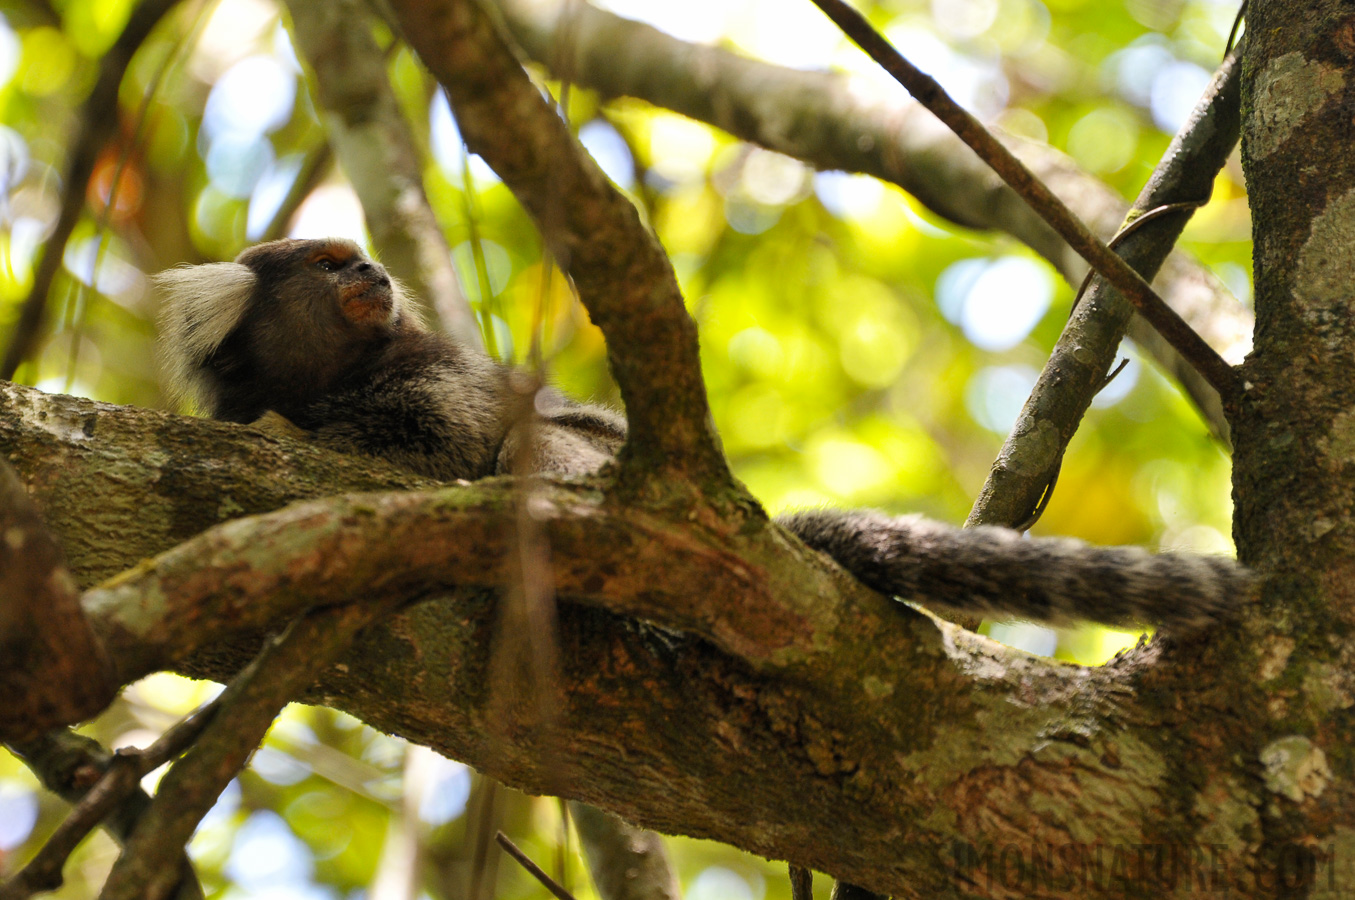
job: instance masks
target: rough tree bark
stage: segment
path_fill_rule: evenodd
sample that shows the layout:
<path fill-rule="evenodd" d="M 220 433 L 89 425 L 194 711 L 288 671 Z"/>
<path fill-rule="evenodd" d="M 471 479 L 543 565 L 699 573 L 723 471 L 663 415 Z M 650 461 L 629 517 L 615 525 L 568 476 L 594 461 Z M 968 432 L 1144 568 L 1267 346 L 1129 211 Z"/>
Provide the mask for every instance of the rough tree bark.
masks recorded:
<path fill-rule="evenodd" d="M 445 488 L 240 428 L 51 396 L 12 386 L 0 390 L 0 444 L 64 545 L 84 593 L 81 606 L 115 670 L 127 679 L 158 665 L 225 679 L 252 657 L 260 628 L 281 626 L 298 607 L 251 607 L 271 597 L 307 605 L 337 583 L 345 597 L 402 593 L 413 605 L 363 638 L 308 696 L 475 765 L 511 785 L 585 800 L 650 828 L 719 839 L 899 896 L 1081 894 L 1100 886 L 1140 896 L 1231 890 L 1239 896 L 1340 895 L 1355 885 L 1353 669 L 1355 392 L 1348 386 L 1355 345 L 1349 309 L 1355 214 L 1355 163 L 1347 151 L 1355 85 L 1355 16 L 1343 0 L 1315 0 L 1300 15 L 1276 0 L 1253 0 L 1244 84 L 1244 142 L 1256 227 L 1258 335 L 1234 423 L 1239 548 L 1246 561 L 1275 576 L 1236 627 L 1186 639 L 1152 641 L 1095 670 L 1031 658 L 873 594 L 789 540 L 748 504 L 690 518 L 642 491 L 619 498 L 599 482 L 543 485 L 538 513 L 561 558 L 561 716 L 544 728 L 515 727 L 492 714 L 488 641 L 503 567 L 485 562 L 512 518 L 514 487 L 501 481 Z M 416 493 L 321 500 L 266 513 L 287 500 L 394 487 L 424 488 Z M 397 526 L 438 539 L 439 550 L 377 540 Z M 703 437 L 674 432 L 648 410 L 656 444 Z M 403 553 L 420 562 L 394 584 L 384 562 Z M 655 392 L 642 369 L 630 366 L 638 406 Z M 226 597 L 223 614 L 205 618 L 195 596 Z M 645 338 L 620 322 L 618 343 Z"/>

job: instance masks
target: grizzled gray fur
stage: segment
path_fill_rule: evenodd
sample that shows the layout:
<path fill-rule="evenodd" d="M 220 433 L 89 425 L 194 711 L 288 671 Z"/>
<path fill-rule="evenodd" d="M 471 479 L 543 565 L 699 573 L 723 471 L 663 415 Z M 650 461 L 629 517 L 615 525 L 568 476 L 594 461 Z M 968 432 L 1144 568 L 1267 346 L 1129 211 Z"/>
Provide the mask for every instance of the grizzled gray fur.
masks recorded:
<path fill-rule="evenodd" d="M 216 419 L 251 423 L 267 413 L 282 417 L 327 447 L 381 457 L 416 472 L 442 479 L 473 479 L 516 470 L 526 461 L 536 471 L 570 474 L 593 473 L 612 458 L 625 439 L 625 420 L 610 410 L 576 403 L 549 391 L 537 396 L 534 424 L 522 431 L 522 401 L 511 385 L 512 372 L 480 353 L 427 330 L 398 284 L 349 240 L 278 241 L 247 249 L 234 262 L 170 269 L 155 278 L 165 300 L 161 321 L 161 355 L 173 390 Z M 1094 547 L 1070 539 L 1028 538 L 1008 529 L 984 527 L 962 530 L 917 517 L 891 517 L 872 511 L 821 510 L 784 516 L 777 521 L 810 546 L 825 553 L 876 591 L 959 613 L 1060 622 L 1089 620 L 1120 627 L 1148 624 L 1183 630 L 1206 626 L 1240 604 L 1252 589 L 1253 575 L 1230 558 L 1150 553 L 1138 548 Z M 530 441 L 530 457 L 522 457 L 524 433 Z"/>

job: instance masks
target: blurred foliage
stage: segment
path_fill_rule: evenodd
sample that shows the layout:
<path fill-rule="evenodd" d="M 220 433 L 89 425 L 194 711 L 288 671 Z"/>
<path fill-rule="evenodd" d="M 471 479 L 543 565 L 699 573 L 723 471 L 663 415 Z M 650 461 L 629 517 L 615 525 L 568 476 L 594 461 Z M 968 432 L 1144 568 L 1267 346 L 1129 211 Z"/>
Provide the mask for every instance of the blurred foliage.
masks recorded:
<path fill-rule="evenodd" d="M 810 504 L 866 505 L 961 521 L 1069 309 L 1071 292 L 1043 262 L 1009 239 L 963 231 L 937 220 L 895 189 L 844 173 L 820 173 L 634 100 L 607 103 L 578 88 L 570 92 L 570 121 L 613 179 L 632 194 L 672 255 L 700 333 L 715 417 L 736 472 L 773 511 Z M 51 329 L 39 357 L 19 370 L 21 381 L 109 401 L 163 407 L 153 360 L 153 307 L 145 275 L 175 263 L 227 259 L 265 232 L 289 186 L 325 139 L 283 20 L 273 0 L 188 1 L 164 22 L 136 57 L 122 90 L 124 129 L 101 156 L 86 211 L 50 297 Z M 420 897 L 465 897 L 491 820 L 583 898 L 593 896 L 556 802 L 492 788 L 463 769 L 330 711 L 293 707 L 196 837 L 191 849 L 212 897 L 394 897 L 375 887 L 401 828 L 411 829 L 423 852 Z M 1212 0 L 889 0 L 868 10 L 899 46 L 983 118 L 1062 149 L 1127 197 L 1135 195 L 1220 56 L 1236 5 Z M 1127 346 L 1130 365 L 1097 401 L 1069 452 L 1055 497 L 1038 529 L 1094 541 L 1228 552 L 1229 464 L 1180 393 Z M 502 357 L 525 360 L 537 315 L 550 376 L 578 397 L 615 401 L 600 335 L 541 259 L 540 239 L 511 195 L 477 159 L 466 159 L 444 103 L 409 52 L 390 54 L 391 80 L 427 154 L 426 185 L 469 296 Z M 64 191 L 65 156 L 99 59 L 127 19 L 131 0 L 4 0 L 0 14 L 0 321 L 12 324 Z M 775 0 L 697 0 L 679 5 L 617 0 L 609 5 L 690 39 L 713 41 L 781 63 L 871 70 L 813 9 Z M 783 868 L 710 843 L 675 840 L 672 849 L 690 899 L 778 900 L 789 895 Z M 1247 300 L 1251 235 L 1239 169 L 1232 163 L 1182 242 Z M 161 675 L 136 686 L 88 731 L 110 744 L 142 743 L 210 694 L 212 687 Z M 0 757 L 0 860 L 21 864 L 64 814 L 16 761 Z M 360 207 L 340 172 L 326 169 L 290 222 L 288 234 L 365 236 Z M 1029 649 L 1094 663 L 1136 639 L 1097 628 L 1055 633 L 1029 626 L 996 625 L 993 635 Z M 92 897 L 115 849 L 100 835 L 73 859 L 61 897 Z M 545 897 L 544 891 L 494 850 L 497 887 L 482 896 Z M 96 226 L 118 169 L 124 177 L 105 229 Z M 136 112 L 163 70 L 138 133 Z"/>

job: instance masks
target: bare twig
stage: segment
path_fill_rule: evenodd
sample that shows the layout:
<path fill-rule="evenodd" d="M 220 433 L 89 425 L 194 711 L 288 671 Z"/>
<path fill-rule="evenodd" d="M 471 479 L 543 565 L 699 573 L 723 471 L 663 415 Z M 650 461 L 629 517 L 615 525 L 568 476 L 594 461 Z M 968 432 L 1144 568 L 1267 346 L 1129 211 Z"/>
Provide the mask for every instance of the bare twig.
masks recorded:
<path fill-rule="evenodd" d="M 813 900 L 812 887 L 813 875 L 810 869 L 790 863 L 789 868 L 789 877 L 792 900 Z"/>
<path fill-rule="evenodd" d="M 218 708 L 196 745 L 165 775 L 149 808 L 138 822 L 100 895 L 101 900 L 158 900 L 169 896 L 180 875 L 170 866 L 223 789 L 247 762 L 281 709 L 311 686 L 321 671 L 349 646 L 355 634 L 390 611 L 388 603 L 354 603 L 315 612 L 293 623 L 282 635 L 271 639 L 257 657 L 234 680 L 218 699 Z"/>
<path fill-rule="evenodd" d="M 33 741 L 9 746 L 39 778 L 47 789 L 59 795 L 77 809 L 70 817 L 75 818 L 89 793 L 113 767 L 118 758 L 93 739 L 59 728 Z M 98 820 L 119 845 L 124 845 L 140 816 L 150 804 L 150 796 L 140 786 L 138 777 L 130 777 L 140 765 L 118 764 L 118 780 L 128 779 L 129 790 L 115 803 L 103 810 Z M 201 719 L 204 709 L 166 732 L 155 744 L 159 751 L 141 751 L 149 757 L 159 757 L 162 762 L 178 751 L 171 746 L 183 738 L 179 748 L 194 740 L 192 721 Z M 178 862 L 181 878 L 176 900 L 201 900 L 203 892 L 189 860 L 185 857 Z M 69 825 L 74 830 L 79 822 Z M 143 769 L 149 772 L 154 766 Z"/>
<path fill-rule="evenodd" d="M 1154 292 L 1145 280 L 1085 227 L 1058 198 L 967 111 L 954 102 L 934 79 L 914 67 L 857 11 L 842 0 L 813 0 L 848 36 L 973 149 L 1057 231 L 1098 272 L 1113 284 L 1145 319 L 1207 378 L 1227 403 L 1239 392 L 1238 374 Z"/>
<path fill-rule="evenodd" d="M 154 27 L 179 0 L 145 0 L 135 9 L 122 33 L 101 59 L 99 76 L 80 113 L 81 130 L 73 141 L 63 181 L 64 188 L 59 215 L 52 232 L 43 245 L 30 291 L 22 306 L 18 322 L 9 340 L 0 369 L 0 379 L 12 380 L 18 367 L 35 352 L 45 323 L 48 294 L 62 262 L 67 244 L 84 208 L 87 185 L 102 147 L 115 131 L 119 115 L 118 89 L 133 56 Z"/>
<path fill-rule="evenodd" d="M 0 900 L 19 900 L 38 892 L 55 890 L 63 884 L 62 869 L 69 856 L 90 832 L 107 818 L 111 812 L 141 790 L 140 781 L 144 776 L 179 754 L 195 741 L 215 713 L 218 704 L 214 701 L 175 725 L 146 749 L 121 749 L 108 760 L 103 774 L 30 861 L 0 888 Z M 202 896 L 194 876 L 188 895 Z M 183 871 L 192 873 L 186 857 L 179 866 Z M 145 804 L 138 804 L 138 811 L 145 808 Z"/>
<path fill-rule="evenodd" d="M 1075 309 L 989 474 L 969 516 L 968 523 L 1014 525 L 1026 521 L 1041 504 L 1057 474 L 1065 449 L 1096 392 L 1101 389 L 1133 311 L 1107 283 L 1096 278 Z M 1215 176 L 1236 141 L 1240 124 L 1240 75 L 1236 53 L 1227 58 L 1181 132 L 1174 139 L 1135 204 L 1121 251 L 1150 277 L 1163 262 L 1200 198 L 1207 196 Z M 1143 228 L 1134 227 L 1133 221 L 1158 208 L 1169 209 Z"/>
<path fill-rule="evenodd" d="M 560 900 L 576 900 L 572 894 L 568 892 L 535 863 L 500 830 L 496 835 L 496 839 L 500 846 L 545 887 L 554 896 Z"/>

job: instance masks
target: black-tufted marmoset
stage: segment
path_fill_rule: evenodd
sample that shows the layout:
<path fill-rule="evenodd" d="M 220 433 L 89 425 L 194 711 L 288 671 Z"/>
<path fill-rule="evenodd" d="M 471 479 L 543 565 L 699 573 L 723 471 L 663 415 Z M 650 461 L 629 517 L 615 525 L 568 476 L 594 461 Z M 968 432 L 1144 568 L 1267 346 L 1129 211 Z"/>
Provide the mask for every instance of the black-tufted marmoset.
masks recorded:
<path fill-rule="evenodd" d="M 521 418 L 508 368 L 427 328 L 399 286 L 351 240 L 279 240 L 247 249 L 234 261 L 165 270 L 154 281 L 164 296 L 160 346 L 172 388 L 218 419 L 248 424 L 269 412 L 282 417 L 326 447 L 381 457 L 410 470 L 440 479 L 471 479 L 516 471 L 522 451 L 514 426 Z M 892 517 L 873 511 L 819 510 L 782 516 L 776 521 L 877 591 L 950 612 L 1056 622 L 1088 620 L 1113 626 L 1158 625 L 1181 631 L 1205 626 L 1233 610 L 1252 590 L 1253 574 L 1229 558 L 1168 553 L 1154 554 L 1133 547 L 1093 547 L 1071 539 L 1026 537 L 997 526 L 959 529 L 917 517 Z M 529 460 L 537 472 L 589 474 L 609 461 L 625 440 L 625 420 L 612 411 L 545 392 L 537 397 Z"/>

